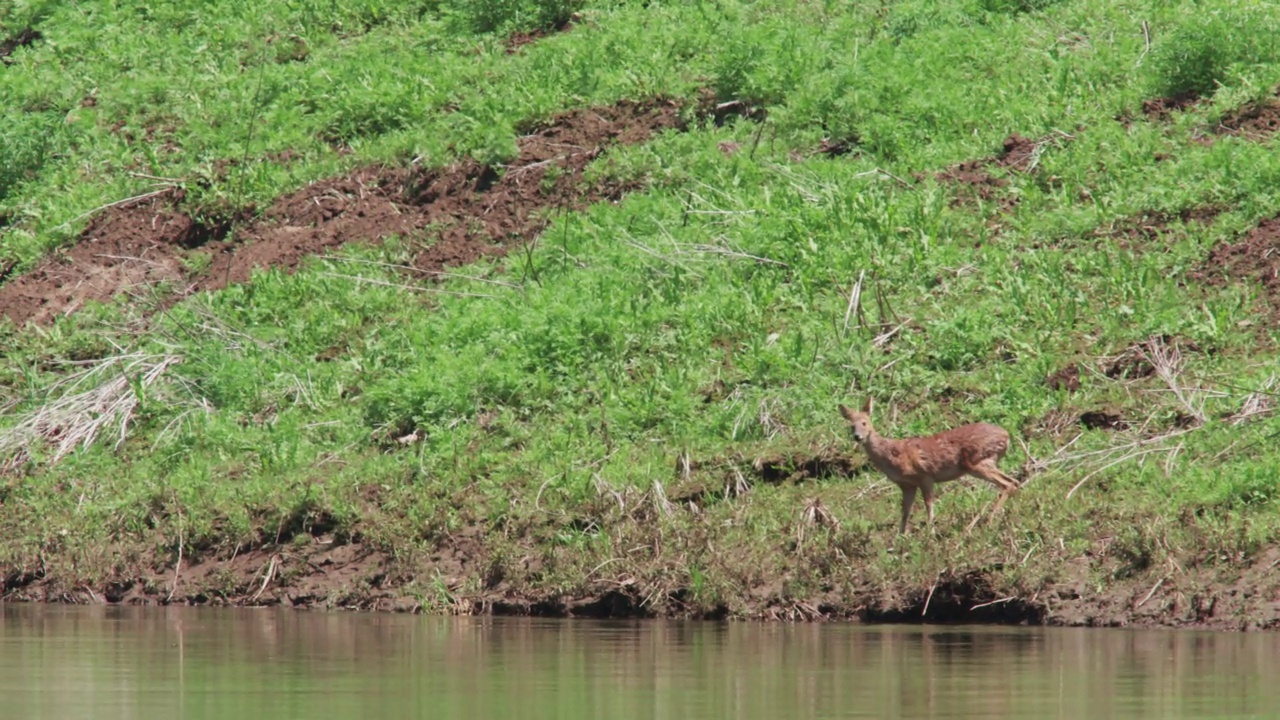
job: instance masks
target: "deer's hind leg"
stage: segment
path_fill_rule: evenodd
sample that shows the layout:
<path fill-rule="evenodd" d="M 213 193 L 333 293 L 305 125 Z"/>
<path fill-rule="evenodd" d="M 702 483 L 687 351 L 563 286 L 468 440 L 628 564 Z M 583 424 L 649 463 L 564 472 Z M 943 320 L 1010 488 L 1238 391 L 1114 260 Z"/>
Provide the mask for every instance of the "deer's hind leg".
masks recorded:
<path fill-rule="evenodd" d="M 1019 491 L 1020 487 L 1016 480 L 999 469 L 994 459 L 988 458 L 972 467 L 967 473 L 992 483 L 1000 489 L 1000 494 L 994 504 L 988 512 L 979 514 L 970 524 L 966 530 L 968 533 L 984 517 L 999 511 L 1008 497 Z"/>

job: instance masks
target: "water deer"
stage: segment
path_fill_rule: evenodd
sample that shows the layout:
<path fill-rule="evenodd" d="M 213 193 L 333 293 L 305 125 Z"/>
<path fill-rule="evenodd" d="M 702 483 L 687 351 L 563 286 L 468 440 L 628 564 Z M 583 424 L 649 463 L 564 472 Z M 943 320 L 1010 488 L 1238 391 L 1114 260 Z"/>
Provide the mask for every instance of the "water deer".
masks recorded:
<path fill-rule="evenodd" d="M 922 494 L 931 527 L 934 515 L 935 485 L 957 479 L 966 474 L 986 480 L 997 486 L 1002 491 L 991 512 L 997 512 L 1008 497 L 1019 490 L 1018 482 L 996 466 L 1008 450 L 1010 438 L 1008 432 L 999 426 L 987 423 L 968 424 L 929 436 L 895 439 L 884 437 L 876 432 L 870 419 L 871 403 L 868 399 L 862 410 L 856 412 L 841 404 L 838 408 L 850 425 L 854 439 L 862 446 L 873 465 L 901 489 L 902 495 L 900 534 L 904 534 L 917 491 Z M 969 531 L 977 523 L 976 519 L 968 527 Z"/>

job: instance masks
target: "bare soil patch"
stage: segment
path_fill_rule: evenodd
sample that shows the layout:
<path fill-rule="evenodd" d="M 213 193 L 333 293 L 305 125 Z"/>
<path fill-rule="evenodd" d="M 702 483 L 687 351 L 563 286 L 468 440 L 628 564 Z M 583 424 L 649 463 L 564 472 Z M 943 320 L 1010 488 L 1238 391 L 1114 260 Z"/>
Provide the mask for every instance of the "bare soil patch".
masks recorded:
<path fill-rule="evenodd" d="M 1273 318 L 1280 319 L 1280 217 L 1265 219 L 1244 237 L 1232 243 L 1221 243 L 1214 247 L 1198 269 L 1193 273 L 1194 278 L 1210 286 L 1224 286 L 1230 284 L 1255 285 L 1258 291 L 1267 301 L 1272 311 Z"/>
<path fill-rule="evenodd" d="M 1044 144 L 1053 140 L 1053 136 L 1032 140 L 1015 133 L 1004 139 L 1002 151 L 994 160 L 992 164 L 996 166 L 1020 172 L 1027 172 L 1033 169 L 1040 149 Z"/>
<path fill-rule="evenodd" d="M 573 29 L 574 25 L 572 21 L 566 21 L 552 28 L 538 28 L 527 31 L 517 31 L 506 37 L 505 46 L 507 54 L 515 54 L 523 47 L 555 34 L 567 32 Z"/>
<path fill-rule="evenodd" d="M 1224 115 L 1217 126 L 1212 129 L 1216 134 L 1241 137 L 1253 141 L 1264 141 L 1280 133 L 1280 99 L 1273 97 L 1249 103 Z"/>
<path fill-rule="evenodd" d="M 1142 112 L 1148 119 L 1163 121 L 1170 120 L 1175 113 L 1184 111 L 1198 104 L 1202 99 L 1198 94 L 1187 93 L 1178 95 L 1148 99 L 1142 103 Z"/>
<path fill-rule="evenodd" d="M 708 119 L 718 127 L 722 126 L 731 120 L 744 119 L 756 122 L 763 122 L 767 117 L 767 109 L 748 99 L 742 99 L 738 98 L 723 100 L 710 88 L 704 88 L 699 94 L 697 109 L 699 117 Z"/>
<path fill-rule="evenodd" d="M 940 182 L 956 185 L 960 190 L 956 201 L 960 203 L 985 202 L 996 202 L 1006 211 L 1016 205 L 1016 199 L 1005 197 L 1002 192 L 1009 184 L 1008 178 L 991 174 L 991 169 L 996 168 L 1019 173 L 1033 172 L 1043 147 L 1049 143 L 1057 141 L 1060 136 L 1052 135 L 1033 140 L 1014 133 L 1006 138 L 999 153 L 991 157 L 963 162 L 937 174 L 936 178 Z"/>
<path fill-rule="evenodd" d="M 1202 348 L 1194 342 L 1186 339 L 1169 335 L 1153 337 L 1130 345 L 1114 356 L 1102 358 L 1102 369 L 1106 377 L 1117 380 L 1135 380 L 1147 378 L 1156 374 L 1156 369 L 1150 359 L 1160 346 L 1172 347 L 1180 352 L 1202 352 Z"/>
<path fill-rule="evenodd" d="M 751 466 L 758 478 L 769 483 L 796 482 L 812 479 L 853 477 L 866 463 L 854 459 L 851 455 L 831 449 L 825 449 L 813 454 L 782 454 L 760 457 L 754 460 Z"/>
<path fill-rule="evenodd" d="M 1056 408 L 1048 411 L 1038 419 L 1030 419 L 1023 424 L 1024 437 L 1031 438 L 1047 437 L 1060 438 L 1069 432 L 1077 432 L 1078 416 L 1075 411 L 1068 408 Z"/>
<path fill-rule="evenodd" d="M 1080 369 L 1078 364 L 1072 363 L 1047 376 L 1045 382 L 1046 386 L 1055 391 L 1062 390 L 1069 392 L 1076 392 L 1081 388 L 1080 377 Z"/>
<path fill-rule="evenodd" d="M 0 286 L 0 314 L 18 323 L 47 323 L 92 301 L 107 301 L 121 293 L 140 294 L 167 280 L 177 292 L 173 297 L 247 281 L 253 268 L 295 270 L 304 259 L 352 242 L 374 242 L 393 235 L 418 235 L 431 242 L 418 255 L 413 265 L 428 277 L 443 268 L 505 254 L 509 248 L 532 240 L 549 222 L 546 211 L 579 209 L 596 202 L 618 199 L 636 185 L 610 182 L 590 186 L 583 182 L 584 168 L 613 145 L 640 143 L 660 131 L 682 127 L 676 103 L 665 98 L 568 112 L 532 129 L 518 141 L 519 155 L 505 166 L 486 166 L 469 159 L 443 169 L 361 168 L 341 177 L 320 181 L 276 200 L 258 219 L 231 233 L 232 224 L 202 225 L 182 210 L 182 191 L 166 191 L 104 209 L 91 222 L 77 244 L 46 259 L 27 274 Z M 183 259 L 200 254 L 212 256 L 206 272 L 190 275 Z"/>
<path fill-rule="evenodd" d="M 175 209 L 183 197 L 183 192 L 175 188 L 114 206 L 97 215 L 82 233 L 77 244 L 45 259 L 32 271 L 12 279 L 0 287 L 0 313 L 20 324 L 29 321 L 44 323 L 82 308 L 88 301 L 106 301 L 119 294 L 142 297 L 158 284 L 168 282 L 178 290 L 187 277 L 183 261 L 187 250 L 197 248 L 225 231 L 227 226 L 210 227 Z"/>
<path fill-rule="evenodd" d="M 752 458 L 736 454 L 705 459 L 694 459 L 682 454 L 677 457 L 675 465 L 675 482 L 666 492 L 667 500 L 679 504 L 691 504 L 699 506 L 743 495 L 760 483 L 772 484 L 801 483 L 816 480 L 853 477 L 867 465 L 861 454 L 856 457 L 835 447 L 820 447 L 806 450 L 776 452 Z"/>
<path fill-rule="evenodd" d="M 863 610 L 859 618 L 866 622 L 899 623 L 977 623 L 1012 625 L 1044 625 L 1048 615 L 1045 605 L 1018 597 L 1001 597 L 992 589 L 989 577 L 979 570 L 959 573 L 950 572 L 939 578 L 935 584 L 926 588 L 910 588 L 905 596 L 874 603 Z"/>
<path fill-rule="evenodd" d="M 1144 211 L 1097 228 L 1092 233 L 1097 237 L 1114 239 L 1124 249 L 1134 249 L 1149 243 L 1163 240 L 1165 237 L 1191 226 L 1206 226 L 1212 224 L 1217 216 L 1229 209 L 1225 206 L 1216 204 L 1208 204 L 1183 209 L 1176 212 L 1169 212 L 1154 210 Z"/>
<path fill-rule="evenodd" d="M 854 135 L 836 138 L 829 137 L 824 139 L 815 150 L 814 153 L 830 158 L 842 157 L 853 153 L 858 150 L 861 140 L 860 136 Z"/>
<path fill-rule="evenodd" d="M 1120 413 L 1107 410 L 1093 410 L 1081 414 L 1078 419 L 1079 424 L 1088 429 L 1117 431 L 1127 429 L 1131 425 Z"/>
<path fill-rule="evenodd" d="M 1250 102 L 1223 115 L 1217 125 L 1204 128 L 1204 132 L 1220 136 L 1235 136 L 1258 142 L 1266 141 L 1280 132 L 1280 99 L 1274 96 Z M 1143 102 L 1142 113 L 1147 119 L 1159 122 L 1168 122 L 1176 115 L 1202 103 L 1205 99 L 1195 93 L 1149 99 Z M 1116 118 L 1127 127 L 1132 123 L 1133 117 L 1126 113 Z M 1212 143 L 1212 137 L 1200 135 L 1197 140 L 1203 143 Z M 1160 155 L 1156 160 L 1165 160 L 1166 156 Z"/>
<path fill-rule="evenodd" d="M 43 38 L 42 33 L 30 27 L 26 27 L 11 36 L 0 42 L 0 60 L 7 64 L 10 62 L 8 58 L 17 48 L 30 46 Z"/>

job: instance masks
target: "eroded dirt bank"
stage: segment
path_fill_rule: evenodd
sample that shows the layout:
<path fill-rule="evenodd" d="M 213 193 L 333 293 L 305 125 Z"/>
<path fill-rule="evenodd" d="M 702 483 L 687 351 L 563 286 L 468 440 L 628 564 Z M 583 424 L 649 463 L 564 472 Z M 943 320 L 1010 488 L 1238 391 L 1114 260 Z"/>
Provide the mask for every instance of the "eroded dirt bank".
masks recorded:
<path fill-rule="evenodd" d="M 936 622 L 1121 627 L 1171 627 L 1240 630 L 1280 629 L 1280 549 L 1272 548 L 1251 561 L 1147 573 L 1114 579 L 1102 589 L 1091 582 L 1090 562 L 1123 573 L 1123 559 L 1082 557 L 1061 563 L 1062 578 L 1019 595 L 997 588 L 988 572 L 970 569 L 940 574 L 932 584 L 898 581 L 852 566 L 833 574 L 833 586 L 821 592 L 797 596 L 786 591 L 787 577 L 771 577 L 723 602 L 704 603 L 689 584 L 658 582 L 654 578 L 683 576 L 683 568 L 643 563 L 629 571 L 583 579 L 560 591 L 536 590 L 530 584 L 546 564 L 556 562 L 552 554 L 532 549 L 512 567 L 485 545 L 483 533 L 475 529 L 439 547 L 413 568 L 362 542 L 341 542 L 328 533 L 255 549 L 227 558 L 206 558 L 176 566 L 146 554 L 122 553 L 110 578 L 92 583 L 62 573 L 12 572 L 4 579 L 4 601 L 85 604 L 268 606 L 326 609 L 600 618 L 645 617 L 803 621 Z"/>
<path fill-rule="evenodd" d="M 856 504 L 829 508 L 815 493 L 822 487 L 866 495 L 864 462 L 831 446 L 753 458 L 735 455 L 677 461 L 667 489 L 611 491 L 586 504 L 554 508 L 516 502 L 502 520 L 492 521 L 466 497 L 455 498 L 456 525 L 425 527 L 423 540 L 402 539 L 367 518 L 345 526 L 318 506 L 306 506 L 260 530 L 247 545 L 175 550 L 183 543 L 170 529 L 107 548 L 51 548 L 21 569 L 0 569 L 0 600 L 33 602 L 258 606 L 485 615 L 526 615 L 555 617 L 739 619 L 777 621 L 937 622 L 1119 627 L 1170 627 L 1242 631 L 1280 628 L 1280 547 L 1264 547 L 1249 555 L 1215 548 L 1213 531 L 1178 550 L 1133 530 L 1135 519 L 1096 508 L 1082 510 L 1094 529 L 1087 542 L 1044 540 L 1025 545 L 1026 536 L 1055 537 L 1029 498 L 1011 514 L 985 523 L 976 538 L 964 530 L 969 518 L 946 508 L 933 534 L 920 527 L 906 541 L 895 535 L 896 521 L 875 527 L 855 520 Z M 791 518 L 759 542 L 731 541 L 726 526 L 752 522 L 766 487 L 791 497 L 773 512 Z M 872 502 L 897 502 L 892 493 L 877 495 Z M 591 543 L 565 542 L 566 530 Z M 1179 521 L 1194 529 L 1200 521 L 1189 515 Z M 366 500 L 379 503 L 377 489 Z"/>

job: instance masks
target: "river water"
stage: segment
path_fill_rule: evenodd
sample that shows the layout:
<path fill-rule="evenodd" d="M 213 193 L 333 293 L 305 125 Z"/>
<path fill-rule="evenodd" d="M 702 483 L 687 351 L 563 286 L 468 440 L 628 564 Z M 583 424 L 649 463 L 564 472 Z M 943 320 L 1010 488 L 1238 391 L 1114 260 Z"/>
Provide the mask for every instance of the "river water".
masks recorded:
<path fill-rule="evenodd" d="M 1175 631 L 717 623 L 567 621 L 221 609 L 0 605 L 0 719 L 151 718 L 301 719 L 362 718 L 915 718 L 1280 718 L 1280 634 L 1234 634 Z"/>

